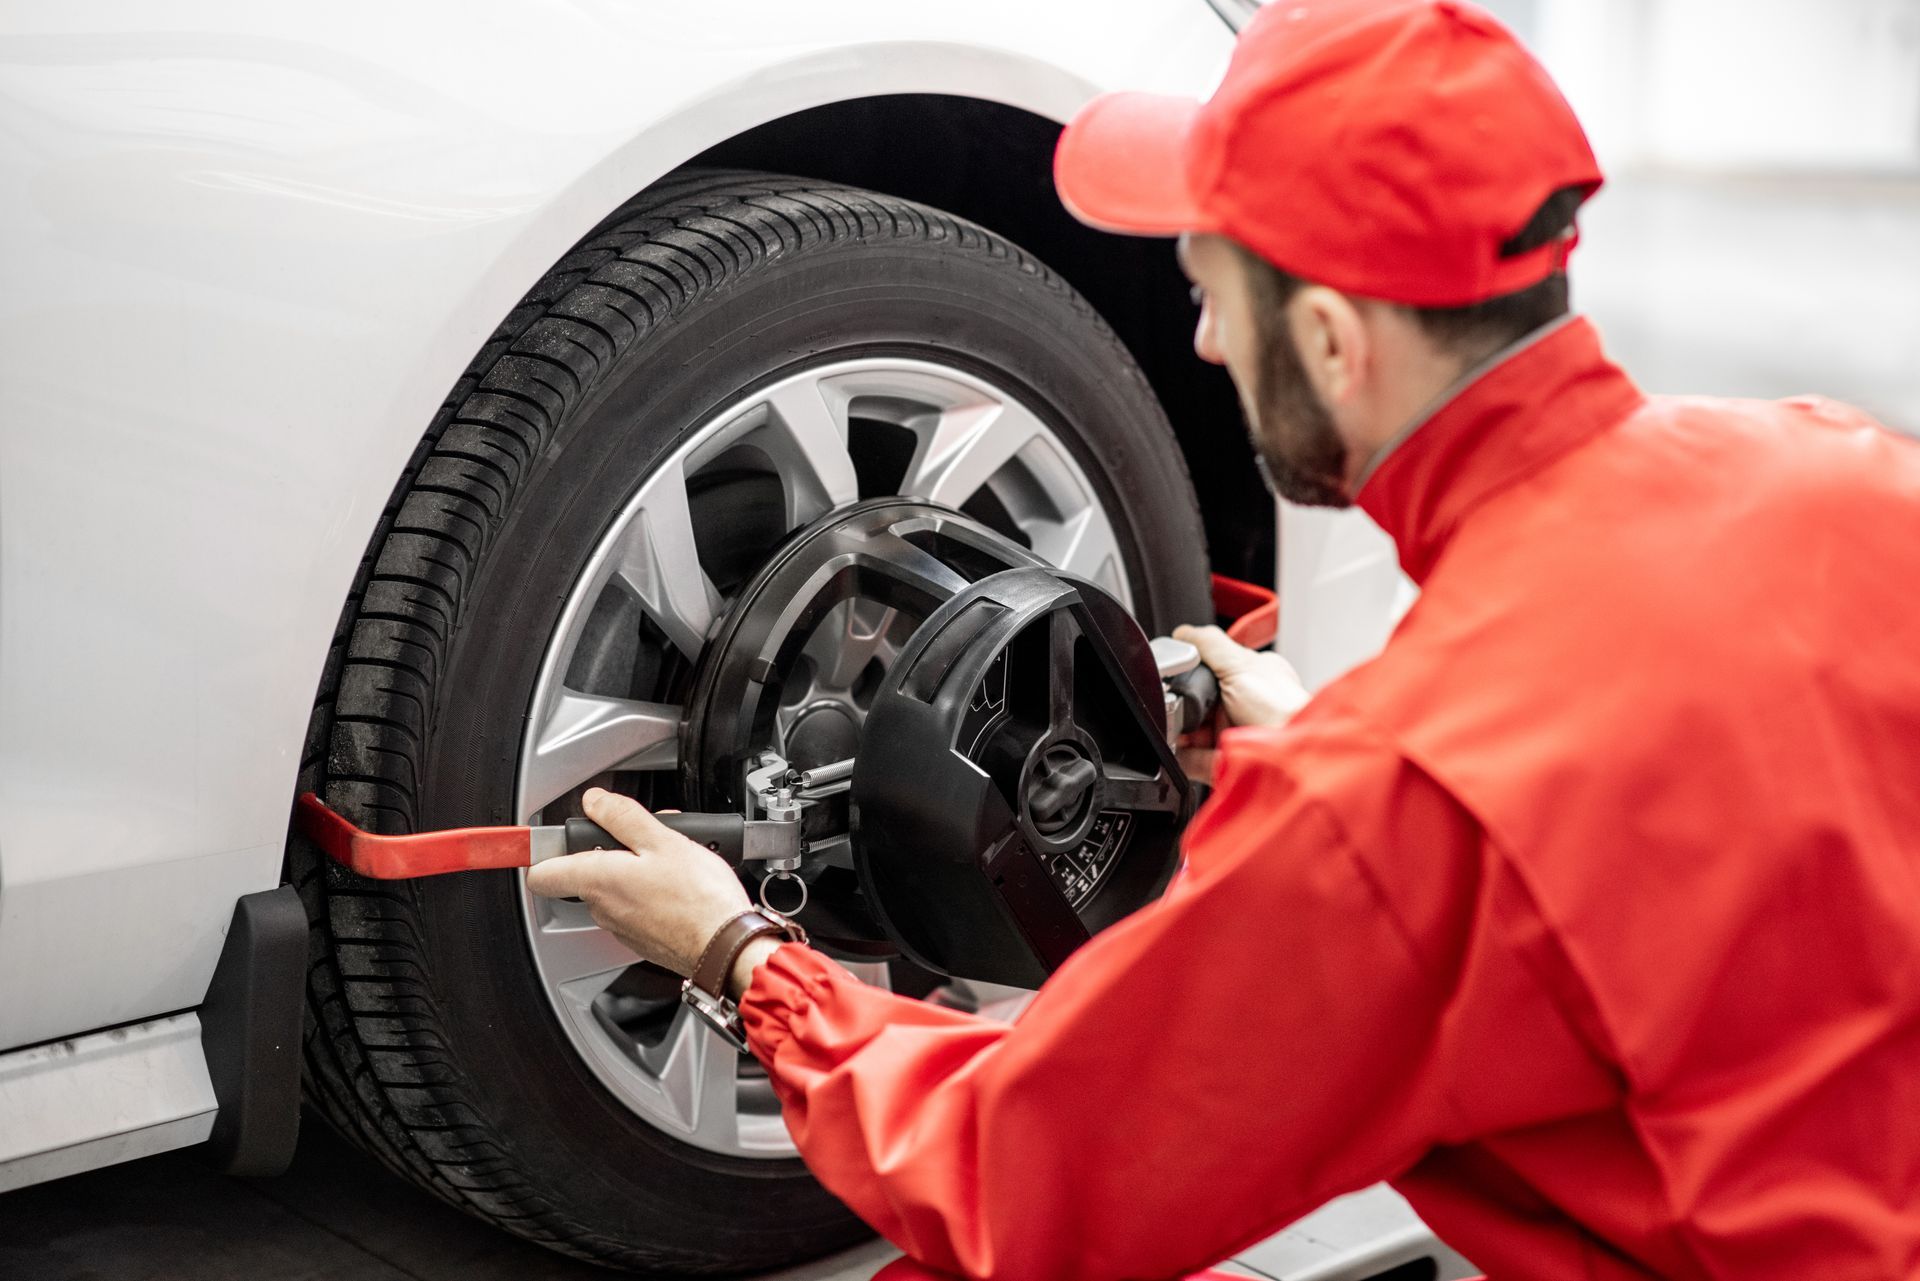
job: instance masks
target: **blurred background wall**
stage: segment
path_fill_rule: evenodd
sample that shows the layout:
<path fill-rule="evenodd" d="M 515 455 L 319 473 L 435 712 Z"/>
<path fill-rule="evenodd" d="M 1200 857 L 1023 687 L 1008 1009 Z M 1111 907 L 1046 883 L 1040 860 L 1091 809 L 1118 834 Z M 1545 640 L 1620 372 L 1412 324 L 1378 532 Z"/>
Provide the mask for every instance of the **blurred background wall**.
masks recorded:
<path fill-rule="evenodd" d="M 1581 214 L 1582 242 L 1571 263 L 1574 306 L 1597 321 L 1611 353 L 1648 391 L 1770 398 L 1814 392 L 1860 406 L 1891 426 L 1920 436 L 1920 0 L 1482 0 L 1536 50 L 1580 114 L 1609 180 Z M 1375 651 L 1416 593 L 1396 569 L 1392 545 L 1364 516 L 1281 505 L 1281 648 L 1313 687 Z"/>
<path fill-rule="evenodd" d="M 1581 116 L 1610 180 L 1582 216 L 1583 241 L 1572 263 L 1576 305 L 1598 320 L 1615 355 L 1651 390 L 1773 397 L 1814 391 L 1859 404 L 1896 426 L 1920 433 L 1920 0 L 1483 0 L 1537 50 Z"/>

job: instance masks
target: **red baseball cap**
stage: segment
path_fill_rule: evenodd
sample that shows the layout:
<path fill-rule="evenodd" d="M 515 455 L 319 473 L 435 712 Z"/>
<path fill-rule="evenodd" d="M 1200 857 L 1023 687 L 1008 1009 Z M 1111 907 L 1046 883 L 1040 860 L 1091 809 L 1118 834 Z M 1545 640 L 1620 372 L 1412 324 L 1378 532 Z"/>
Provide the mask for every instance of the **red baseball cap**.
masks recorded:
<path fill-rule="evenodd" d="M 1462 0 L 1277 0 L 1260 11 L 1241 34 L 1223 79 L 1208 101 L 1139 93 L 1108 93 L 1090 102 L 1064 131 L 1055 156 L 1055 179 L 1063 202 L 1081 220 L 1103 229 L 1151 236 L 1206 230 L 1228 236 L 1291 274 L 1354 294 L 1422 307 L 1462 306 L 1525 288 L 1564 267 L 1572 236 L 1507 256 L 1500 248 L 1525 226 L 1548 196 L 1568 186 L 1596 190 L 1603 178 L 1578 120 L 1543 68 L 1493 16 Z"/>

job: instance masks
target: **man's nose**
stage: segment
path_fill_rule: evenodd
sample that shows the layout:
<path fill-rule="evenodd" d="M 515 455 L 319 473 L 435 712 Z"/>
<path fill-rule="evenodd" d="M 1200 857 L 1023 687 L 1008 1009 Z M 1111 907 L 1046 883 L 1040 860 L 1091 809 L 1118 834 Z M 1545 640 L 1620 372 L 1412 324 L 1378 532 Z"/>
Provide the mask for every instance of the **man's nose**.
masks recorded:
<path fill-rule="evenodd" d="M 1194 335 L 1194 350 L 1200 359 L 1217 365 L 1226 363 L 1214 333 L 1212 305 L 1210 301 L 1203 304 Z"/>

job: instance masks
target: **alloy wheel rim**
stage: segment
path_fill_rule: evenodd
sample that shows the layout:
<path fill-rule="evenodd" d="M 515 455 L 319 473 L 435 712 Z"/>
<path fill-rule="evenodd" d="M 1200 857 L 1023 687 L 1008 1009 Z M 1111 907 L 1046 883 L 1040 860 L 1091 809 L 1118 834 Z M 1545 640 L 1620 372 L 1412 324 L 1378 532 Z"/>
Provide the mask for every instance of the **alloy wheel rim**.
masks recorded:
<path fill-rule="evenodd" d="M 568 596 L 540 667 L 521 748 L 515 800 L 516 818 L 527 823 L 586 782 L 614 771 L 668 774 L 678 769 L 680 705 L 569 687 L 584 647 L 593 648 L 607 595 L 639 614 L 681 661 L 692 663 L 729 602 L 704 568 L 695 512 L 700 479 L 744 459 L 779 480 L 779 522 L 788 533 L 861 498 L 861 462 L 871 462 L 867 424 L 887 427 L 906 458 L 894 487 L 903 495 L 959 508 L 984 500 L 1044 559 L 1096 582 L 1131 606 L 1116 530 L 1097 490 L 1057 432 L 1018 397 L 974 373 L 918 358 L 866 357 L 816 364 L 747 393 L 708 418 L 648 474 L 598 542 Z M 723 1155 L 768 1158 L 796 1155 L 764 1075 L 678 1004 L 660 1009 L 642 1035 L 618 1016 L 630 999 L 615 987 L 638 962 L 632 953 L 592 922 L 583 905 L 535 899 L 521 876 L 523 919 L 537 976 L 571 1044 L 598 1079 L 627 1107 L 670 1137 Z M 890 615 L 851 602 L 815 659 L 821 678 L 792 716 L 831 717 L 846 708 L 862 671 L 889 662 L 901 639 Z M 1011 1018 L 1027 994 L 975 984 L 963 997 L 986 1012 Z M 886 983 L 885 963 L 848 963 L 864 980 Z"/>

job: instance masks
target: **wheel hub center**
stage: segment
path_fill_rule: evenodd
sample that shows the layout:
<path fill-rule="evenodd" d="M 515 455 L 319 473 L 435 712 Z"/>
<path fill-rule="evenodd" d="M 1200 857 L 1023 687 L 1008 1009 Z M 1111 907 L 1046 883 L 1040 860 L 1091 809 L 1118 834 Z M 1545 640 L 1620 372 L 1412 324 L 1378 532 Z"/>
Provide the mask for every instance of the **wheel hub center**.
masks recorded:
<path fill-rule="evenodd" d="M 857 957 L 900 954 L 926 970 L 982 981 L 1033 986 L 1094 932 L 1155 897 L 1171 873 L 1193 794 L 1167 741 L 1166 697 L 1147 638 L 1122 604 L 1092 583 L 1061 574 L 1009 540 L 955 512 L 909 499 L 861 503 L 825 517 L 794 537 L 742 591 L 703 656 L 688 705 L 683 792 L 701 807 L 801 823 L 800 852 L 778 869 L 804 878 L 810 890 L 801 919 L 816 939 Z M 859 692 L 878 630 L 866 625 L 877 607 L 907 633 L 864 702 Z M 815 791 L 803 771 L 849 760 L 844 790 Z"/>
<path fill-rule="evenodd" d="M 741 590 L 701 658 L 687 705 L 680 758 L 683 799 L 689 809 L 747 812 L 752 803 L 748 778 L 775 756 L 798 772 L 858 757 L 868 708 L 900 643 L 947 601 L 981 577 L 1013 567 L 1044 568 L 1046 562 L 959 512 L 904 497 L 871 500 L 834 511 L 793 536 Z M 849 956 L 890 956 L 896 949 L 864 903 L 850 852 L 851 811 L 845 791 L 809 805 L 802 818 L 806 853 L 797 873 L 810 884 L 809 907 L 799 917 L 816 939 Z"/>
<path fill-rule="evenodd" d="M 1093 584 L 1049 569 L 1014 568 L 980 577 L 917 628 L 873 698 L 852 772 L 853 854 L 869 904 L 908 959 L 937 972 L 998 983 L 1034 986 L 1093 934 L 1156 897 L 1177 861 L 1179 831 L 1191 810 L 1192 790 L 1169 745 L 1165 694 L 1148 639 L 1122 605 Z"/>
<path fill-rule="evenodd" d="M 787 732 L 785 757 L 794 768 L 804 770 L 853 757 L 860 742 L 860 730 L 851 711 L 837 702 L 820 702 L 806 708 L 797 717 Z"/>
<path fill-rule="evenodd" d="M 1025 799 L 1030 818 L 1040 832 L 1051 835 L 1072 827 L 1083 818 L 1091 800 L 1098 773 L 1093 761 L 1074 743 L 1062 742 L 1045 749 L 1029 773 Z"/>

